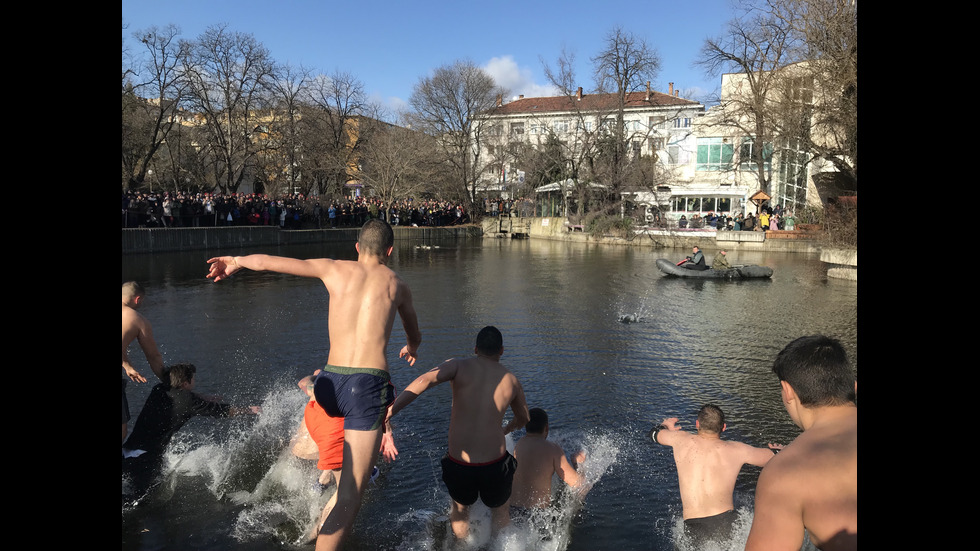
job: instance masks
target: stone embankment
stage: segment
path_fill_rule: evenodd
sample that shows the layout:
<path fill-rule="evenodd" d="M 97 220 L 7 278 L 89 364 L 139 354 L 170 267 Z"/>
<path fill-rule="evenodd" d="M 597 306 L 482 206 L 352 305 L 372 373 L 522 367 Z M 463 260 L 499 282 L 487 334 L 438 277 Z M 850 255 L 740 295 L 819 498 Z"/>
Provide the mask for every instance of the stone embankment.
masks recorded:
<path fill-rule="evenodd" d="M 822 248 L 815 233 L 807 231 L 717 231 L 709 229 L 670 229 L 639 228 L 630 238 L 612 235 L 594 237 L 585 232 L 583 227 L 569 224 L 562 217 L 487 217 L 480 224 L 454 227 L 412 227 L 398 226 L 394 228 L 395 240 L 434 240 L 446 238 L 533 238 L 659 249 L 689 249 L 695 245 L 708 249 L 724 248 L 730 251 L 771 251 L 821 254 L 820 259 L 829 264 L 828 277 L 857 280 L 857 252 Z M 231 250 L 238 248 L 332 242 L 354 242 L 357 238 L 358 228 L 311 230 L 283 230 L 274 226 L 236 226 L 199 228 L 122 228 L 122 254 L 132 254 L 202 250 Z"/>
<path fill-rule="evenodd" d="M 274 226 L 233 226 L 229 227 L 186 228 L 122 228 L 122 254 L 133 254 L 203 250 L 233 250 L 239 248 L 333 242 L 356 242 L 359 229 L 353 228 L 310 230 L 283 230 Z M 399 226 L 394 228 L 395 240 L 432 240 L 445 238 L 480 237 L 483 231 L 478 225 L 454 227 L 409 227 Z"/>
<path fill-rule="evenodd" d="M 822 247 L 816 232 L 799 230 L 791 231 L 776 230 L 764 231 L 719 231 L 711 229 L 674 229 L 640 228 L 629 238 L 613 235 L 594 237 L 585 232 L 585 227 L 568 224 L 565 218 L 529 217 L 492 217 L 483 219 L 483 235 L 488 238 L 535 238 L 663 249 L 689 249 L 696 245 L 706 249 L 725 249 L 729 251 L 765 251 L 821 254 L 821 260 L 830 263 L 828 277 L 857 280 L 857 254 L 846 255 L 844 250 L 831 253 Z"/>

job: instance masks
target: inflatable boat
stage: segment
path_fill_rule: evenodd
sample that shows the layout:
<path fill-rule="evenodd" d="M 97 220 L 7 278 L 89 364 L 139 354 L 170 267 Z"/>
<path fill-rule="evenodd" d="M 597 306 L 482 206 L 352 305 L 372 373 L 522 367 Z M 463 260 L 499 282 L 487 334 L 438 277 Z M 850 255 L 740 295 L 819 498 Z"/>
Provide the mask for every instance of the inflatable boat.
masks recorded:
<path fill-rule="evenodd" d="M 737 265 L 727 269 L 719 269 L 695 270 L 681 267 L 666 259 L 658 259 L 656 263 L 659 270 L 666 276 L 689 278 L 724 279 L 738 279 L 771 278 L 773 271 L 771 267 L 756 265 Z"/>

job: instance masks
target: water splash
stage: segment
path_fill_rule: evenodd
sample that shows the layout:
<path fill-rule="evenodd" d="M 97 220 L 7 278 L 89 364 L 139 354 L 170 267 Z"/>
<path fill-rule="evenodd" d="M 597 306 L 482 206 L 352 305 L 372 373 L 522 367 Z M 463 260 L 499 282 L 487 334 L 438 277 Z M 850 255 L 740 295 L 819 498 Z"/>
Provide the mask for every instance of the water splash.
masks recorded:
<path fill-rule="evenodd" d="M 579 514 L 587 499 L 587 491 L 594 487 L 617 461 L 620 454 L 620 446 L 612 434 L 597 432 L 588 434 L 577 433 L 573 434 L 553 433 L 548 438 L 559 444 L 569 454 L 582 449 L 586 454 L 586 460 L 580 468 L 585 480 L 582 492 L 569 491 L 556 476 L 552 480 L 553 498 L 551 508 L 531 512 L 530 517 L 513 519 L 509 526 L 493 537 L 491 511 L 479 501 L 470 507 L 470 531 L 466 540 L 457 542 L 449 522 L 449 498 L 441 485 L 439 490 L 443 495 L 447 508 L 440 510 L 414 510 L 397 517 L 396 522 L 405 535 L 396 548 L 400 551 L 446 551 L 450 550 L 525 551 L 564 551 L 570 543 L 574 526 L 579 522 Z M 508 449 L 512 451 L 513 441 L 508 434 Z"/>

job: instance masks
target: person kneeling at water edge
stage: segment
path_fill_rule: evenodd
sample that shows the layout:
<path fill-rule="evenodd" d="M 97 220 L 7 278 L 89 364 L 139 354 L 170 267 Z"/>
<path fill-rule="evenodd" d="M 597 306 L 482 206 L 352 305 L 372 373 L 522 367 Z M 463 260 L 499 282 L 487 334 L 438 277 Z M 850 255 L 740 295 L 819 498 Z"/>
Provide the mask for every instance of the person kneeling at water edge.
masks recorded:
<path fill-rule="evenodd" d="M 516 462 L 506 449 L 505 435 L 524 426 L 529 418 L 524 392 L 516 376 L 498 362 L 504 350 L 501 333 L 495 327 L 487 326 L 478 333 L 475 350 L 477 357 L 465 359 L 450 359 L 416 379 L 396 398 L 390 410 L 389 419 L 428 389 L 448 381 L 452 387 L 452 408 L 450 420 L 448 453 L 442 459 L 443 478 L 453 502 L 450 516 L 453 532 L 458 539 L 465 539 L 469 534 L 469 508 L 478 498 L 491 509 L 493 534 L 510 524 L 509 505 Z M 500 426 L 508 406 L 515 417 L 504 427 Z"/>
<path fill-rule="evenodd" d="M 770 443 L 768 448 L 757 448 L 743 443 L 721 440 L 721 434 L 727 427 L 722 409 L 712 404 L 707 404 L 700 409 L 696 422 L 697 434 L 681 431 L 677 418 L 666 418 L 662 424 L 652 429 L 647 435 L 656 443 L 672 448 L 678 474 L 685 533 L 699 549 L 707 541 L 725 541 L 731 537 L 733 525 L 738 516 L 734 508 L 733 497 L 736 479 L 744 463 L 764 467 L 783 446 Z"/>

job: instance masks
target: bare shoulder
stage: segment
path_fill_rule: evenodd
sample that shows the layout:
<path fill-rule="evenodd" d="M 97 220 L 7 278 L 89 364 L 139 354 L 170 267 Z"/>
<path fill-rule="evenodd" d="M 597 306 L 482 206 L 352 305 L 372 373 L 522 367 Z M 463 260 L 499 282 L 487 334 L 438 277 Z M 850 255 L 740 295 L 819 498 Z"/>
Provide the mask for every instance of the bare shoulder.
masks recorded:
<path fill-rule="evenodd" d="M 122 322 L 124 327 L 137 328 L 142 329 L 147 323 L 145 318 L 137 311 L 133 308 L 124 305 L 122 308 Z"/>

